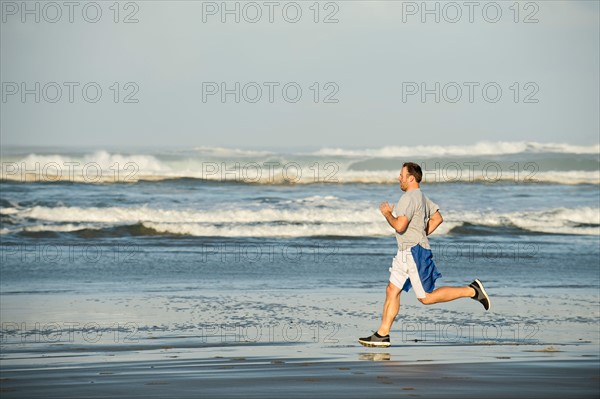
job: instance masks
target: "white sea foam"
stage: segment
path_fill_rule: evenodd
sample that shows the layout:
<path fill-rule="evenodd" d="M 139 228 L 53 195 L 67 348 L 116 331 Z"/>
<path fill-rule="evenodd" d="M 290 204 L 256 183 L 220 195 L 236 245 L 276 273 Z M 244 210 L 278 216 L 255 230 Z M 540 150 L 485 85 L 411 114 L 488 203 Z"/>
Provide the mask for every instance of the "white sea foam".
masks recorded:
<path fill-rule="evenodd" d="M 310 224 L 266 225 L 253 225 L 233 224 L 226 226 L 219 226 L 188 223 L 175 224 L 167 223 L 163 223 L 143 222 L 144 226 L 155 230 L 161 233 L 178 234 L 197 236 L 216 236 L 239 237 L 296 237 L 319 236 L 349 236 L 358 237 L 379 236 L 390 235 L 390 230 L 380 223 L 344 223 Z"/>
<path fill-rule="evenodd" d="M 23 228 L 23 231 L 30 232 L 42 232 L 46 231 L 63 232 L 70 232 L 82 230 L 98 230 L 102 228 L 100 225 L 86 224 L 74 224 L 70 223 L 68 224 L 56 224 L 52 225 L 48 224 L 36 225 L 28 226 Z"/>
<path fill-rule="evenodd" d="M 87 228 L 96 228 L 140 223 L 161 233 L 181 234 L 197 236 L 215 236 L 297 237 L 323 235 L 354 236 L 385 236 L 393 233 L 376 208 L 364 203 L 345 204 L 325 209 L 316 203 L 297 209 L 264 209 L 256 210 L 242 209 L 220 210 L 168 210 L 151 208 L 146 206 L 129 208 L 121 207 L 95 208 L 67 207 L 40 207 L 24 208 L 10 216 L 17 219 L 33 219 L 43 223 L 24 228 L 28 231 L 72 231 Z M 581 207 L 577 208 L 557 208 L 541 211 L 531 211 L 500 213 L 465 211 L 444 211 L 445 221 L 434 234 L 448 234 L 454 228 L 466 223 L 489 227 L 514 227 L 533 232 L 563 234 L 600 235 L 600 208 Z"/>
<path fill-rule="evenodd" d="M 509 226 L 514 226 L 528 231 L 545 233 L 560 234 L 600 235 L 600 208 L 581 207 L 579 208 L 557 208 L 541 211 L 514 212 L 501 214 L 484 212 L 449 212 L 447 218 L 451 221 L 461 221 L 472 224 L 492 227 Z"/>
<path fill-rule="evenodd" d="M 9 215 L 16 214 L 20 212 L 19 209 L 13 207 L 10 207 L 6 208 L 0 208 L 0 215 Z"/>

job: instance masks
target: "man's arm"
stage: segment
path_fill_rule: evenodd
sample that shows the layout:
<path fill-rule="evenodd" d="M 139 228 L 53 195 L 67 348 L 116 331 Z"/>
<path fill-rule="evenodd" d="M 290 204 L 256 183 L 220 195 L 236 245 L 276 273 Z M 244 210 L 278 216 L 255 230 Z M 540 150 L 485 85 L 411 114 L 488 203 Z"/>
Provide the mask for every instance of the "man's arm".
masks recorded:
<path fill-rule="evenodd" d="M 380 204 L 380 210 L 382 214 L 386 219 L 390 226 L 399 234 L 401 234 L 405 232 L 408 226 L 409 222 L 408 217 L 404 215 L 401 215 L 395 218 L 392 214 L 393 208 L 387 201 Z"/>
<path fill-rule="evenodd" d="M 429 235 L 434 232 L 439 225 L 443 222 L 442 214 L 438 211 L 436 211 L 430 218 L 426 227 L 426 235 Z"/>

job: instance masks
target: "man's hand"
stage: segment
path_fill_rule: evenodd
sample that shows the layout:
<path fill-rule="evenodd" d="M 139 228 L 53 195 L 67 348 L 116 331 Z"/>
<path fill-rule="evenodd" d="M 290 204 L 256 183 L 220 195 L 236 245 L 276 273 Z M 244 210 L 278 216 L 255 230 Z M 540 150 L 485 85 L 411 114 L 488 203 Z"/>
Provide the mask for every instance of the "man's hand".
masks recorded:
<path fill-rule="evenodd" d="M 387 202 L 380 203 L 379 209 L 382 214 L 386 219 L 390 226 L 393 227 L 395 231 L 399 234 L 403 234 L 406 229 L 407 229 L 409 222 L 408 218 L 404 215 L 400 215 L 399 217 L 394 217 L 392 214 L 394 207 Z"/>
<path fill-rule="evenodd" d="M 382 202 L 379 207 L 381 213 L 385 216 L 388 214 L 391 214 L 393 210 L 393 205 L 391 205 L 386 201 L 387 202 Z"/>

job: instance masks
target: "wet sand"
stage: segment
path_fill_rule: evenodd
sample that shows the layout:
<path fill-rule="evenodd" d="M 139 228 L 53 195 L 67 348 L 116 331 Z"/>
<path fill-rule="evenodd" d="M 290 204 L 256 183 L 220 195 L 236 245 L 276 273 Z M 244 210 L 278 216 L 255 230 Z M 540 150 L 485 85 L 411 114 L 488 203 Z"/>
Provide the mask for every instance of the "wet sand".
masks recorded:
<path fill-rule="evenodd" d="M 302 343 L 280 345 L 255 343 L 203 344 L 188 338 L 176 340 L 158 340 L 155 344 L 134 345 L 55 345 L 31 352 L 4 353 L 1 363 L 1 392 L 3 398 L 166 398 L 209 398 L 316 397 L 349 398 L 383 397 L 468 398 L 596 398 L 599 392 L 600 381 L 598 352 L 589 343 L 547 347 L 536 345 L 433 345 L 415 343 L 382 349 L 364 348 L 357 344 L 324 346 Z"/>
<path fill-rule="evenodd" d="M 172 292 L 144 294 L 2 294 L 2 339 L 0 345 L 0 391 L 2 398 L 265 398 L 327 397 L 331 398 L 412 397 L 437 398 L 596 398 L 600 392 L 600 359 L 596 308 L 591 305 L 598 298 L 557 292 L 530 297 L 513 292 L 506 296 L 495 295 L 495 312 L 486 312 L 474 301 L 455 302 L 434 307 L 423 307 L 409 294 L 403 302 L 401 316 L 391 331 L 392 347 L 384 349 L 364 348 L 357 343 L 358 336 L 366 335 L 378 324 L 381 293 L 377 290 L 357 292 L 337 289 L 308 295 L 271 291 L 231 295 L 216 292 L 193 296 Z M 528 307 L 514 306 L 526 302 Z"/>

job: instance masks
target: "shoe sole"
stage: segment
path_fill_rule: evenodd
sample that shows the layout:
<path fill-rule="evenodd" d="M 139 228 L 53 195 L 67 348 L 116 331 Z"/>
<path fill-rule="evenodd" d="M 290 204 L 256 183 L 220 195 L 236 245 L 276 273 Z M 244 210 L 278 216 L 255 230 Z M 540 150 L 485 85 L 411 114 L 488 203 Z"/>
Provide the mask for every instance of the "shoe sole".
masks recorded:
<path fill-rule="evenodd" d="M 364 346 L 369 347 L 387 347 L 391 346 L 391 343 L 387 342 L 370 342 L 366 341 L 358 340 L 359 343 Z"/>
<path fill-rule="evenodd" d="M 487 299 L 488 303 L 488 308 L 485 310 L 488 311 L 491 309 L 491 301 L 484 287 L 482 282 L 478 279 L 475 279 L 475 281 L 478 285 L 485 298 Z"/>

